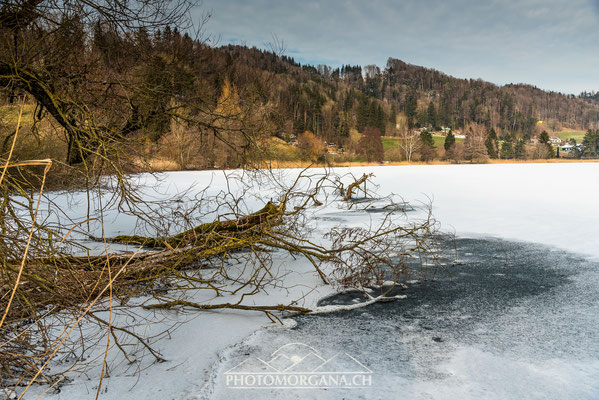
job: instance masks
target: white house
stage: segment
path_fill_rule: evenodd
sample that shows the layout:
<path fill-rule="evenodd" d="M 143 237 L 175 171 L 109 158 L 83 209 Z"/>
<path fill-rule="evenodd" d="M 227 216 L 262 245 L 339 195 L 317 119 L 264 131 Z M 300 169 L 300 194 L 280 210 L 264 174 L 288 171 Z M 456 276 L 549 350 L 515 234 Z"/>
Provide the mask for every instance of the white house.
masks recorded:
<path fill-rule="evenodd" d="M 582 150 L 582 144 L 578 144 L 575 146 L 569 143 L 562 146 L 560 146 L 560 151 L 563 152 L 567 153 L 572 152 L 574 148 L 579 148 L 577 149 Z"/>

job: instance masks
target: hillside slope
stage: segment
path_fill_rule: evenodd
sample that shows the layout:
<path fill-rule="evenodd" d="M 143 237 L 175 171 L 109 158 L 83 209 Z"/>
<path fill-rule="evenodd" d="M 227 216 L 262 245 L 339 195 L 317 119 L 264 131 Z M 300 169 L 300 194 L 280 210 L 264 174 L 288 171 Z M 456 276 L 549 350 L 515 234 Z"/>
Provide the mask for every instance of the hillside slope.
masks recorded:
<path fill-rule="evenodd" d="M 501 132 L 519 133 L 523 136 L 535 136 L 539 133 L 536 127 L 538 121 L 543 121 L 545 129 L 559 131 L 562 127 L 583 130 L 597 127 L 599 120 L 599 105 L 571 95 L 545 91 L 526 84 L 511 84 L 500 87 L 489 82 L 454 78 L 436 70 L 412 65 L 390 57 L 384 70 L 372 65 L 364 67 L 350 66 L 334 69 L 324 66 L 302 66 L 290 58 L 240 46 L 226 46 L 214 50 L 214 55 L 227 60 L 223 73 L 232 75 L 240 87 L 248 84 L 248 75 L 259 81 L 269 82 L 269 91 L 266 96 L 277 105 L 280 120 L 287 122 L 280 127 L 283 132 L 310 130 L 330 141 L 336 141 L 354 128 L 360 131 L 367 125 L 378 127 L 383 134 L 392 135 L 398 125 L 439 128 L 443 126 L 459 129 L 473 122 Z"/>

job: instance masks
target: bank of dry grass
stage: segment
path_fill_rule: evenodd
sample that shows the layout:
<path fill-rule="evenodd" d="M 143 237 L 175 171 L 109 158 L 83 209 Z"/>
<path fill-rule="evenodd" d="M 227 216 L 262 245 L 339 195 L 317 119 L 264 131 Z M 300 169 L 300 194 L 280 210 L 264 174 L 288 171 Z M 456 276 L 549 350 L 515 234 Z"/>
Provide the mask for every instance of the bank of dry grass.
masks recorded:
<path fill-rule="evenodd" d="M 343 162 L 313 163 L 306 161 L 279 161 L 275 160 L 271 162 L 272 168 L 293 168 L 320 167 L 355 167 L 378 166 L 406 166 L 429 165 L 473 165 L 468 162 L 456 163 L 448 161 L 444 161 L 436 160 L 428 162 L 410 162 L 406 161 L 396 162 L 390 162 L 386 161 L 382 163 L 374 162 L 345 161 Z M 517 160 L 506 160 L 498 159 L 490 160 L 485 164 L 524 164 L 547 163 L 594 163 L 599 162 L 599 159 L 567 159 L 562 158 L 558 159 Z"/>

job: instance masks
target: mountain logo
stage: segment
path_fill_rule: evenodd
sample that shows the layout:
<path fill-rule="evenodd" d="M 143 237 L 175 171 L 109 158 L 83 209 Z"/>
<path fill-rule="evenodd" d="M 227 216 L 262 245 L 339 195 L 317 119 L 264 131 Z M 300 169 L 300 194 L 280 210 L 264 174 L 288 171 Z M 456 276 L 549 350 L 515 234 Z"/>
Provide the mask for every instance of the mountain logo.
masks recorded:
<path fill-rule="evenodd" d="M 372 386 L 372 371 L 352 356 L 346 353 L 339 353 L 327 359 L 322 356 L 314 347 L 301 343 L 289 343 L 277 349 L 266 359 L 255 357 L 247 359 L 225 372 L 225 382 L 227 387 L 234 389 L 305 389 L 328 388 L 363 388 Z"/>

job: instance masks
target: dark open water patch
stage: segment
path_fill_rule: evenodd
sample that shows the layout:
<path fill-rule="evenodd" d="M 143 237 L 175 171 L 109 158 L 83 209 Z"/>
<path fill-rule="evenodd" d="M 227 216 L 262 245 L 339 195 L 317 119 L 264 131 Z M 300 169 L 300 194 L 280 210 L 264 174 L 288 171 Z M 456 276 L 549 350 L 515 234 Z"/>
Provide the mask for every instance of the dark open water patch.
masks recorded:
<path fill-rule="evenodd" d="M 595 309 L 597 303 L 592 300 L 599 292 L 599 265 L 577 255 L 539 245 L 494 239 L 457 239 L 456 244 L 460 263 L 456 264 L 453 246 L 447 246 L 441 261 L 446 263 L 446 267 L 436 273 L 436 278 L 409 285 L 407 289 L 396 289 L 390 294 L 405 294 L 407 299 L 391 303 L 379 303 L 360 310 L 326 315 L 304 316 L 297 319 L 298 325 L 296 330 L 314 333 L 332 324 L 347 332 L 347 337 L 336 336 L 348 345 L 356 338 L 355 332 L 392 343 L 411 337 L 420 345 L 433 346 L 439 343 L 484 343 L 484 347 L 499 351 L 509 351 L 529 344 L 528 353 L 538 348 L 552 351 L 555 356 L 561 353 L 599 354 L 599 327 L 591 329 L 593 319 L 599 320 L 599 316 L 585 315 L 583 310 L 588 307 Z M 334 296 L 327 303 L 340 303 Z M 538 339 L 538 343 L 529 343 L 532 336 Z M 402 347 L 397 355 L 404 355 L 406 348 Z M 346 302 L 352 301 L 347 295 L 343 295 Z M 371 343 L 365 342 L 365 346 L 371 347 Z"/>
<path fill-rule="evenodd" d="M 397 307 L 406 311 L 423 306 L 449 311 L 453 308 L 461 309 L 468 306 L 474 298 L 479 302 L 485 302 L 487 307 L 474 307 L 474 311 L 489 307 L 503 308 L 513 303 L 515 299 L 537 295 L 557 286 L 570 282 L 570 277 L 579 272 L 567 266 L 575 262 L 581 268 L 589 268 L 590 264 L 582 258 L 541 246 L 494 239 L 457 239 L 455 244 L 457 248 L 457 260 L 453 244 L 445 243 L 444 250 L 439 260 L 442 266 L 428 266 L 427 278 L 405 288 L 394 289 L 389 295 L 404 294 L 408 299 L 394 305 L 384 304 L 373 305 L 372 310 L 378 313 L 395 312 Z M 334 304 L 350 304 L 355 299 L 364 299 L 364 294 L 349 292 L 329 297 L 320 301 L 319 306 Z M 412 266 L 412 270 L 417 270 L 418 266 L 415 261 Z M 415 271 L 412 278 L 418 278 Z M 432 269 L 436 269 L 432 279 Z"/>
<path fill-rule="evenodd" d="M 539 396 L 529 396 L 526 381 L 514 385 L 513 394 L 523 398 L 593 398 L 592 392 L 599 396 L 599 368 L 596 372 L 596 379 L 592 380 L 599 354 L 599 265 L 577 255 L 539 245 L 494 239 L 458 239 L 456 243 L 460 262 L 456 265 L 453 245 L 449 246 L 441 261 L 447 264 L 446 270 L 439 270 L 435 280 L 421 281 L 395 293 L 407 295 L 407 299 L 389 303 L 381 303 L 353 311 L 321 315 L 307 315 L 295 318 L 298 325 L 293 329 L 281 331 L 265 330 L 259 334 L 247 350 L 248 353 L 265 352 L 290 342 L 301 342 L 318 348 L 328 355 L 344 351 L 368 366 L 378 378 L 378 385 L 403 385 L 430 381 L 442 384 L 455 378 L 450 369 L 438 367 L 453 358 L 459 349 L 473 349 L 494 359 L 517 360 L 541 371 L 544 365 L 558 360 L 568 367 L 568 379 L 581 380 L 571 392 L 564 382 L 564 392 L 543 393 L 543 388 L 534 389 Z M 452 382 L 453 386 L 469 385 L 469 379 L 483 382 L 481 391 L 474 398 L 485 393 L 484 379 L 478 372 L 491 375 L 490 391 L 502 388 L 501 379 L 508 381 L 511 367 L 506 363 L 503 377 L 475 365 L 469 375 Z M 345 398 L 374 398 L 385 391 L 379 386 L 374 391 L 354 392 Z M 350 303 L 360 295 L 345 294 L 323 301 L 328 304 Z"/>

